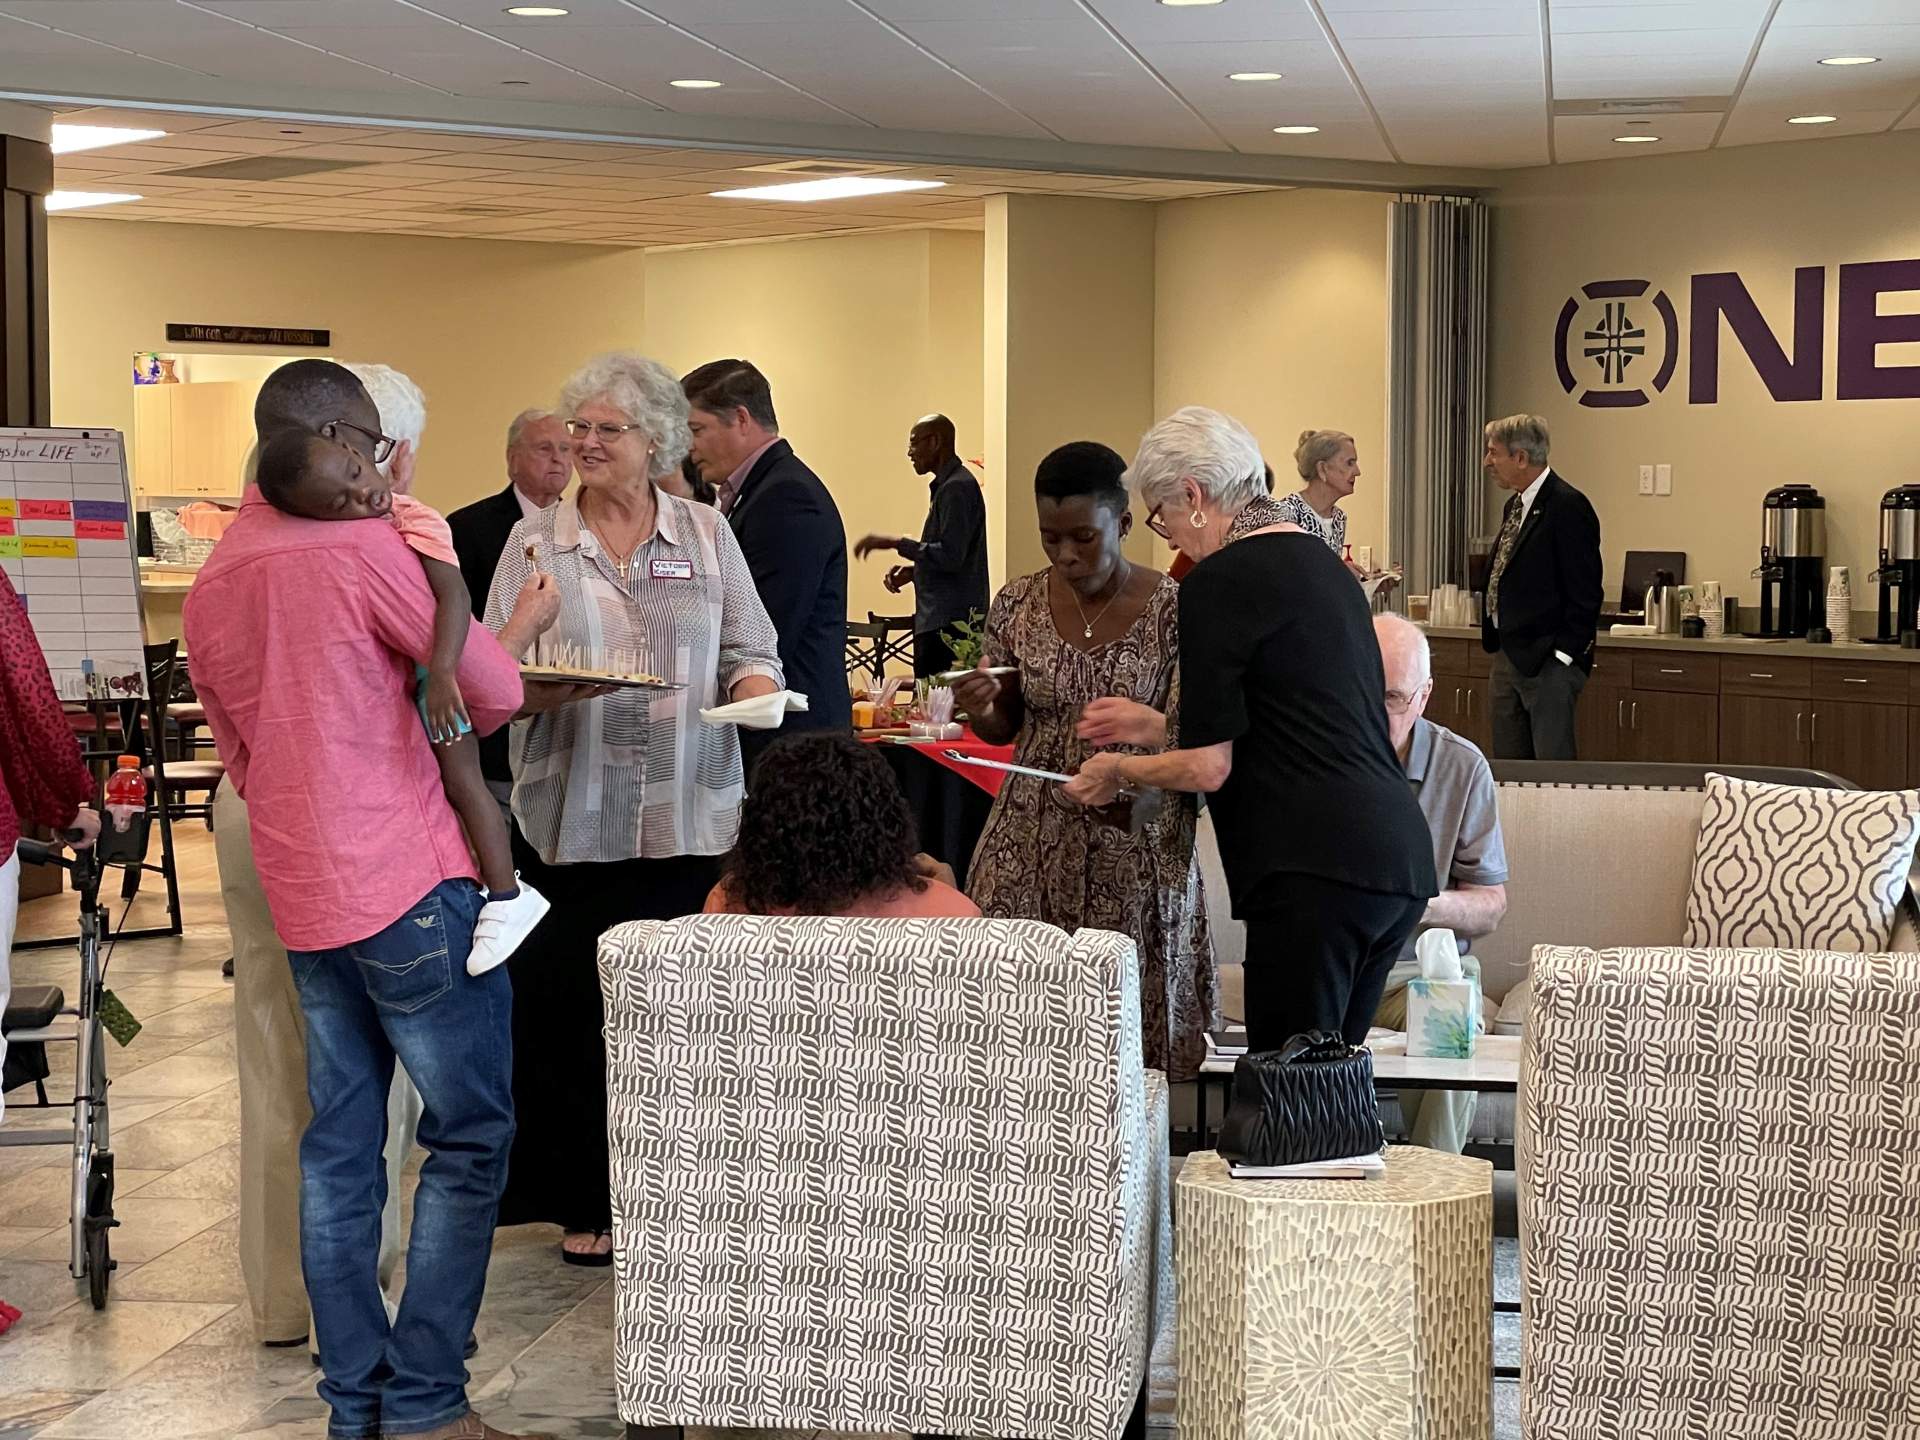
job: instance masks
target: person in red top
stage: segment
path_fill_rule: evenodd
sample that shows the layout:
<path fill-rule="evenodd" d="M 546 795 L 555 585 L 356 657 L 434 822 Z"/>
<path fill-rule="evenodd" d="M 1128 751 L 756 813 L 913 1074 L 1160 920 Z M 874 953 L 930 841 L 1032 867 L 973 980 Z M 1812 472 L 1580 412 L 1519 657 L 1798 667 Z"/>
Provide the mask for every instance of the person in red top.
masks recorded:
<path fill-rule="evenodd" d="M 329 523 L 282 514 L 253 491 L 197 577 L 182 612 L 195 683 L 231 782 L 246 805 L 256 868 L 293 971 L 305 1022 L 311 1117 L 301 1144 L 301 1254 L 334 1438 L 365 1440 L 384 1434 L 447 1440 L 497 1436 L 470 1412 L 462 1353 L 480 1303 L 514 1122 L 511 1088 L 511 986 L 504 968 L 471 976 L 465 966 L 484 894 L 414 703 L 415 671 L 433 652 L 435 601 L 419 563 L 384 519 Z M 397 1057 L 424 1098 L 417 1138 L 428 1152 L 415 1200 L 405 1286 L 397 1318 L 390 1323 L 377 1278 L 387 1097 Z M 375 464 L 394 448 L 362 383 L 333 362 L 304 360 L 281 367 L 263 386 L 256 417 L 283 414 Z M 523 707 L 518 665 L 492 633 L 471 620 L 456 677 L 475 731 L 490 732 Z M 545 704 L 580 698 L 559 689 Z"/>
<path fill-rule="evenodd" d="M 89 846 L 100 830 L 100 815 L 90 807 L 96 784 L 86 766 L 22 603 L 4 571 L 0 569 L 0 853 L 6 857 L 0 865 L 0 1012 L 4 1012 L 11 990 L 9 960 L 17 914 L 19 862 L 15 850 L 24 823 L 80 832 L 77 847 Z M 0 1033 L 0 1067 L 4 1066 L 6 1047 L 4 1033 Z M 0 1093 L 0 1114 L 4 1114 L 4 1095 Z"/>
<path fill-rule="evenodd" d="M 917 852 L 915 820 L 889 766 L 870 746 L 837 734 L 804 734 L 775 741 L 756 765 L 753 787 L 742 807 L 737 840 L 704 907 L 705 913 L 902 918 L 978 918 L 981 910 L 953 885 L 951 871 Z"/>

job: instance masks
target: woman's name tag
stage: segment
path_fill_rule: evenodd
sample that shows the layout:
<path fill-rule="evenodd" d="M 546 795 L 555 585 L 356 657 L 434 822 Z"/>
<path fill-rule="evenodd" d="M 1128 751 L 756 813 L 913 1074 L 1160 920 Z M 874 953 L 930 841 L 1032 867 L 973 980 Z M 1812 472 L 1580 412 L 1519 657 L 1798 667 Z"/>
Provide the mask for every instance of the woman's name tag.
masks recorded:
<path fill-rule="evenodd" d="M 693 579 L 693 567 L 691 561 L 663 558 L 655 558 L 650 561 L 650 576 L 655 579 Z"/>

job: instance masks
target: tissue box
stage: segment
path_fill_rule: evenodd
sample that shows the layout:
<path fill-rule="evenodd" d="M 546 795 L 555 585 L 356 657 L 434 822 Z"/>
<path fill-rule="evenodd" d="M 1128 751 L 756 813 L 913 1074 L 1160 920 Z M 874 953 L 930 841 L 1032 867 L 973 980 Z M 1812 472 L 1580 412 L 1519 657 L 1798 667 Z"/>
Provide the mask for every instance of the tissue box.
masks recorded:
<path fill-rule="evenodd" d="M 1407 985 L 1407 1056 L 1423 1058 L 1470 1058 L 1474 1055 L 1481 1005 L 1478 979 L 1468 976 L 1457 979 L 1438 980 L 1415 976 Z"/>

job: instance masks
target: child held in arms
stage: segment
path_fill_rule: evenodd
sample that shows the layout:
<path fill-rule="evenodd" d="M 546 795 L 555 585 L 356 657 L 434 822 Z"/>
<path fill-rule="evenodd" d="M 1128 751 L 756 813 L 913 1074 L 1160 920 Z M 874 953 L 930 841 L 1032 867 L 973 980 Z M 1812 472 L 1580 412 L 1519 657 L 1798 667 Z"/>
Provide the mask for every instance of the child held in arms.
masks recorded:
<path fill-rule="evenodd" d="M 446 521 L 428 505 L 394 490 L 373 465 L 344 443 L 304 431 L 288 430 L 271 437 L 260 451 L 255 480 L 263 498 L 283 513 L 315 521 L 381 520 L 391 524 L 420 559 L 436 603 L 429 663 L 417 668 L 416 701 L 440 768 L 444 789 L 474 851 L 489 898 L 477 917 L 467 969 L 479 976 L 507 959 L 546 913 L 550 903 L 514 871 L 505 820 L 481 773 L 478 748 L 456 678 L 471 616 L 469 592 L 463 580 Z"/>

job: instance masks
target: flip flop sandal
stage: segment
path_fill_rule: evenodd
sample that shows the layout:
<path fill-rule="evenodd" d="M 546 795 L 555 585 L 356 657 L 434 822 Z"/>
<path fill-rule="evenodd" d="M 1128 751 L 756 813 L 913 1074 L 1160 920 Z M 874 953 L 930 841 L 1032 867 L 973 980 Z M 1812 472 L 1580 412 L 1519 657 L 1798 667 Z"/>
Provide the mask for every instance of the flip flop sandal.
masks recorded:
<path fill-rule="evenodd" d="M 562 1247 L 561 1256 L 563 1262 L 571 1265 L 590 1268 L 609 1268 L 613 1262 L 611 1249 L 605 1252 L 573 1252 Z M 610 1232 L 594 1232 L 595 1241 L 610 1234 Z"/>

